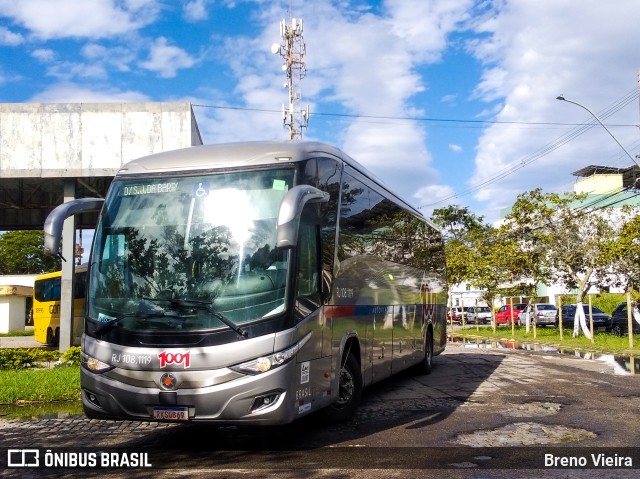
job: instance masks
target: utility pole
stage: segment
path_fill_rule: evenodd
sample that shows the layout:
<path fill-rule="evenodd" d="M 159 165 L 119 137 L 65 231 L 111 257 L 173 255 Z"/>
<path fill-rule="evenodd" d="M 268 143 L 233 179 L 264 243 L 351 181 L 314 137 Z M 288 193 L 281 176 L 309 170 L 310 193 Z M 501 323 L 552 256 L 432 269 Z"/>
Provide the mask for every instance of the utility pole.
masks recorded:
<path fill-rule="evenodd" d="M 309 104 L 303 110 L 299 107 L 301 99 L 301 81 L 306 74 L 306 67 L 305 63 L 306 49 L 303 37 L 303 20 L 291 18 L 289 25 L 283 19 L 280 24 L 280 33 L 282 40 L 280 44 L 274 43 L 272 47 L 272 53 L 282 55 L 284 62 L 281 69 L 286 73 L 287 82 L 283 85 L 288 91 L 288 106 L 282 105 L 282 115 L 284 126 L 288 128 L 290 141 L 302 138 L 302 129 L 308 127 L 309 113 Z"/>

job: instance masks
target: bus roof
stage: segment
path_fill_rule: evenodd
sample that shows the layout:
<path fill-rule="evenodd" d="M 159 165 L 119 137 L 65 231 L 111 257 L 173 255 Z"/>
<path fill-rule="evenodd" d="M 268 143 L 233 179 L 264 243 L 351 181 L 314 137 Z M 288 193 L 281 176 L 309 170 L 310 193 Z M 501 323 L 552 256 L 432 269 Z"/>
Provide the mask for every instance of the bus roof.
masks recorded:
<path fill-rule="evenodd" d="M 61 269 L 57 271 L 39 274 L 40 275 L 35 276 L 34 281 L 35 281 L 57 277 L 61 277 L 62 273 Z M 74 271 L 77 273 L 87 272 L 88 268 L 88 263 L 82 263 L 84 264 L 74 266 Z"/>
<path fill-rule="evenodd" d="M 326 143 L 310 141 L 295 142 L 287 141 L 256 141 L 210 145 L 202 145 L 159 153 L 139 158 L 126 163 L 117 173 L 116 178 L 121 178 L 131 175 L 143 175 L 157 173 L 182 172 L 198 170 L 209 170 L 266 165 L 286 164 L 310 158 L 315 154 L 321 154 L 341 159 L 385 190 L 390 195 L 406 208 L 419 217 L 423 217 L 422 213 L 402 199 L 366 168 L 339 149 Z"/>

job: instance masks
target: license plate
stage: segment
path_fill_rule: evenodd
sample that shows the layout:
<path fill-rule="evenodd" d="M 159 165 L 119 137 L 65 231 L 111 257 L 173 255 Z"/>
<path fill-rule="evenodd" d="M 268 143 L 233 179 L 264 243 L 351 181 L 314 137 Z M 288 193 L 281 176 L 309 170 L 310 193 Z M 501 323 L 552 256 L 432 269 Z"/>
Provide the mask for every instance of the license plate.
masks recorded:
<path fill-rule="evenodd" d="M 153 418 L 158 420 L 179 421 L 189 421 L 188 408 L 184 407 L 175 407 L 171 408 L 153 408 Z"/>

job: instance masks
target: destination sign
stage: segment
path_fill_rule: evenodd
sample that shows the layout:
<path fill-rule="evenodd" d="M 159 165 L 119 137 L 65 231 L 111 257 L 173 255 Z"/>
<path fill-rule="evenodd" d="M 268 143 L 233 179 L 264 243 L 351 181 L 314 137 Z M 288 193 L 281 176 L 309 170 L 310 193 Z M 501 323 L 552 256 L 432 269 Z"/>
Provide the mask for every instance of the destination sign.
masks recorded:
<path fill-rule="evenodd" d="M 166 183 L 155 183 L 143 185 L 137 185 L 125 186 L 123 190 L 123 195 L 126 196 L 154 194 L 170 193 L 178 191 L 178 182 L 168 182 Z"/>

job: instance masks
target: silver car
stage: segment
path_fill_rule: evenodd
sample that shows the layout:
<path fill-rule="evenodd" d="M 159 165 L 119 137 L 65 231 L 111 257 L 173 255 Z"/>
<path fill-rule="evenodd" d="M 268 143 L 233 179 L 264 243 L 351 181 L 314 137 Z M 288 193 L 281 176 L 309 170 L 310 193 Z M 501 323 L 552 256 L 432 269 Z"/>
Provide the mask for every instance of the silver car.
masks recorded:
<path fill-rule="evenodd" d="M 558 321 L 557 318 L 557 308 L 554 304 L 548 303 L 534 303 L 533 305 L 529 305 L 519 314 L 518 319 L 520 325 L 525 324 L 527 315 L 531 314 L 531 321 L 535 321 L 537 326 L 556 326 Z"/>
<path fill-rule="evenodd" d="M 491 323 L 492 318 L 491 309 L 487 306 L 474 306 L 465 308 L 466 312 L 466 321 L 469 323 L 487 323 L 487 324 Z"/>

